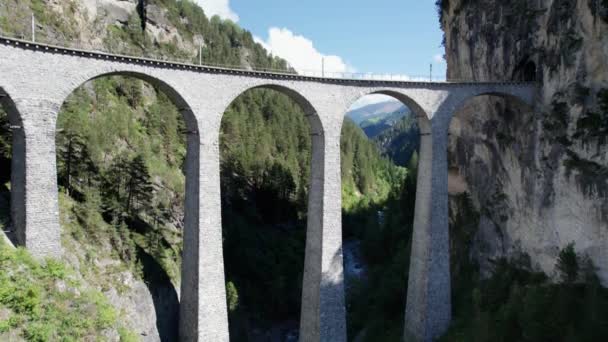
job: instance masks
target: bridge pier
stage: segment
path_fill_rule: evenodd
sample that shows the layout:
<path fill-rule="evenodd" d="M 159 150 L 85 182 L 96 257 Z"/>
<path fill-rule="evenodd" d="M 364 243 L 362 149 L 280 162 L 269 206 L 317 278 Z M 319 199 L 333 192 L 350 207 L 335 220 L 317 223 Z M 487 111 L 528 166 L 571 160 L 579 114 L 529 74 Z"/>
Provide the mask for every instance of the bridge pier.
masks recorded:
<path fill-rule="evenodd" d="M 313 135 L 312 165 L 308 206 L 308 219 L 305 260 L 303 280 L 302 301 L 300 329 L 300 342 L 346 342 L 346 317 L 344 291 L 344 281 L 342 251 L 341 205 L 340 137 L 339 133 L 321 135 Z"/>
<path fill-rule="evenodd" d="M 11 211 L 14 234 L 17 243 L 26 247 L 35 257 L 60 257 L 62 253 L 58 201 L 58 192 L 56 170 L 55 131 L 55 120 L 61 104 L 39 99 L 15 99 L 16 110 L 21 119 L 21 126 L 13 126 L 13 154 L 11 180 Z"/>
<path fill-rule="evenodd" d="M 180 341 L 206 341 L 229 342 L 229 336 L 223 256 L 222 237 L 220 179 L 220 164 L 219 135 L 213 129 L 201 124 L 201 133 L 195 132 L 189 134 L 187 142 L 188 146 L 186 161 L 186 194 L 184 240 L 182 263 L 182 278 L 180 304 Z M 204 110 L 194 111 L 203 118 Z"/>
<path fill-rule="evenodd" d="M 431 122 L 431 127 L 421 128 L 420 147 L 414 222 L 408 283 L 404 341 L 429 342 L 441 336 L 448 329 L 451 318 L 451 292 L 448 211 L 448 184 L 447 149 L 449 119 L 445 120 L 440 116 Z"/>

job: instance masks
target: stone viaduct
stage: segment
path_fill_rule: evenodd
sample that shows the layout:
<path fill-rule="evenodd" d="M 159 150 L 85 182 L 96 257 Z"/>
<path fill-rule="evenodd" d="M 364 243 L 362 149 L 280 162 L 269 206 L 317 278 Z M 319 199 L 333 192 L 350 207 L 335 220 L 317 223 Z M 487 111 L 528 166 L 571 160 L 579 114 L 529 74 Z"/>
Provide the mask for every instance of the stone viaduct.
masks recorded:
<path fill-rule="evenodd" d="M 356 100 L 368 94 L 387 94 L 405 103 L 417 116 L 421 132 L 421 141 L 412 251 L 407 298 L 404 335 L 406 340 L 429 341 L 445 332 L 451 319 L 448 211 L 448 177 L 447 154 L 448 130 L 453 114 L 471 97 L 489 94 L 512 97 L 533 106 L 536 90 L 535 85 L 520 83 L 437 83 L 335 79 L 199 66 L 70 49 L 4 38 L 0 38 L 0 101 L 8 113 L 13 132 L 13 156 L 11 190 L 11 215 L 17 241 L 37 256 L 62 257 L 59 223 L 55 136 L 58 113 L 68 95 L 88 80 L 111 75 L 127 75 L 147 81 L 163 90 L 181 110 L 187 126 L 186 194 L 180 316 L 180 335 L 182 341 L 229 341 L 223 260 L 221 219 L 219 134 L 222 115 L 233 100 L 249 89 L 264 87 L 286 93 L 303 108 L 311 127 L 313 145 L 300 331 L 302 341 L 346 342 L 346 327 L 342 249 L 341 210 L 340 136 L 344 115 Z"/>

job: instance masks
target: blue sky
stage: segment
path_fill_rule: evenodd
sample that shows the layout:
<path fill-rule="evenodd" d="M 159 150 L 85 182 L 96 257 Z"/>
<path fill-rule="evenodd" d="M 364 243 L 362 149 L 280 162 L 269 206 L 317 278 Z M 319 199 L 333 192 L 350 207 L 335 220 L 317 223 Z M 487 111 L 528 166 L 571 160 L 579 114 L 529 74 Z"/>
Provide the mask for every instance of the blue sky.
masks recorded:
<path fill-rule="evenodd" d="M 197 0 L 209 15 L 215 14 L 238 21 L 239 25 L 249 30 L 262 42 L 276 54 L 288 59 L 291 63 L 289 54 L 300 54 L 305 61 L 300 63 L 302 68 L 321 69 L 321 57 L 312 54 L 306 40 L 310 42 L 315 51 L 326 56 L 326 71 L 348 71 L 402 74 L 412 76 L 429 76 L 429 64 L 434 63 L 433 75 L 438 76 L 445 76 L 445 64 L 439 57 L 443 55 L 441 44 L 442 36 L 433 0 L 269 0 Z M 299 64 L 294 60 L 292 64 Z"/>
<path fill-rule="evenodd" d="M 443 34 L 440 29 L 434 0 L 241 0 L 196 0 L 209 16 L 215 15 L 235 21 L 242 27 L 252 32 L 256 40 L 274 54 L 286 59 L 298 71 L 304 73 L 309 71 L 320 72 L 323 58 L 326 72 L 359 72 L 379 74 L 398 74 L 404 78 L 429 78 L 429 64 L 433 64 L 433 77 L 445 77 L 446 69 L 441 43 Z M 359 102 L 354 107 L 387 100 L 385 96 L 369 96 Z"/>

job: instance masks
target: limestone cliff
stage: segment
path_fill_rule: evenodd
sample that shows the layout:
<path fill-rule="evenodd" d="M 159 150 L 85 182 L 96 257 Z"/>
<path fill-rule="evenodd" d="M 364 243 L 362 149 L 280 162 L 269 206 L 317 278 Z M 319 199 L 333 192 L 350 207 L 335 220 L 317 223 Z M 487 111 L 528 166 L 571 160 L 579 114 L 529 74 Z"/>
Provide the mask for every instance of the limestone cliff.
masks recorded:
<path fill-rule="evenodd" d="M 470 255 L 479 261 L 483 272 L 489 269 L 488 259 L 524 252 L 530 255 L 533 265 L 552 276 L 558 250 L 573 241 L 577 252 L 588 255 L 592 260 L 604 285 L 608 284 L 608 0 L 520 0 L 506 1 L 484 0 L 438 0 L 445 39 L 448 78 L 483 81 L 500 80 L 537 80 L 540 85 L 540 94 L 536 108 L 528 108 L 511 100 L 497 97 L 481 97 L 469 102 L 452 121 L 449 156 L 451 189 L 468 190 L 482 215 Z"/>

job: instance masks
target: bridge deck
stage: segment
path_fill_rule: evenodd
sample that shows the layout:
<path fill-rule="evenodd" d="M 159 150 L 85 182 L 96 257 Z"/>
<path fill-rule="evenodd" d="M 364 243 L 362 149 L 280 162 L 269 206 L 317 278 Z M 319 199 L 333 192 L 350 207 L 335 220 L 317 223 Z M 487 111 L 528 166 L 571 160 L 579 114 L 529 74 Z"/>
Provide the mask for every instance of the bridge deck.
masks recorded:
<path fill-rule="evenodd" d="M 100 51 L 92 51 L 34 42 L 13 38 L 0 36 L 0 44 L 12 46 L 19 48 L 45 52 L 56 54 L 73 55 L 88 58 L 150 66 L 160 68 L 187 70 L 195 72 L 221 74 L 231 74 L 240 76 L 259 77 L 274 79 L 280 79 L 338 84 L 355 84 L 365 86 L 392 85 L 399 86 L 408 85 L 412 86 L 437 85 L 457 86 L 500 85 L 527 85 L 534 84 L 534 82 L 496 81 L 489 82 L 485 81 L 432 81 L 411 81 L 384 79 L 323 77 L 302 75 L 292 72 L 270 71 L 266 69 L 254 70 L 195 64 L 135 56 L 116 54 Z"/>

